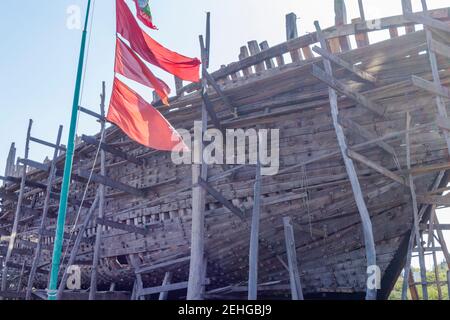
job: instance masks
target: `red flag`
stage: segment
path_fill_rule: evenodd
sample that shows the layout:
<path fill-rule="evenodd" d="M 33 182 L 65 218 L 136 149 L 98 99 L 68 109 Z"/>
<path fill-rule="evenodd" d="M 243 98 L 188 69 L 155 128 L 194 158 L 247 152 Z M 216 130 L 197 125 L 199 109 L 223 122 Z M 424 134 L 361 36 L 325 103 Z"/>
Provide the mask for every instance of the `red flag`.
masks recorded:
<path fill-rule="evenodd" d="M 107 120 L 115 124 L 120 128 L 133 140 L 147 147 L 164 151 L 174 151 L 189 150 L 183 141 L 181 137 L 165 118 L 150 104 L 119 80 L 115 77 L 112 95 L 108 113 Z"/>
<path fill-rule="evenodd" d="M 139 1 L 138 0 L 134 0 L 136 6 L 137 16 L 141 22 L 145 24 L 148 27 L 154 30 L 158 30 L 158 29 L 153 23 L 152 15 L 148 4 L 143 8 L 139 5 Z"/>
<path fill-rule="evenodd" d="M 145 60 L 154 65 L 159 67 L 183 80 L 194 82 L 199 82 L 199 70 L 201 62 L 196 58 L 189 58 L 167 49 L 157 42 L 141 29 L 138 24 L 126 3 L 122 0 L 116 0 L 117 26 L 117 32 L 130 42 L 131 48 L 139 54 Z"/>
<path fill-rule="evenodd" d="M 152 72 L 136 54 L 133 50 L 128 47 L 121 39 L 117 38 L 116 43 L 116 49 L 115 72 L 120 74 L 143 85 L 154 88 L 164 104 L 168 106 L 168 96 L 170 93 L 170 88 L 161 80 L 156 77 Z"/>

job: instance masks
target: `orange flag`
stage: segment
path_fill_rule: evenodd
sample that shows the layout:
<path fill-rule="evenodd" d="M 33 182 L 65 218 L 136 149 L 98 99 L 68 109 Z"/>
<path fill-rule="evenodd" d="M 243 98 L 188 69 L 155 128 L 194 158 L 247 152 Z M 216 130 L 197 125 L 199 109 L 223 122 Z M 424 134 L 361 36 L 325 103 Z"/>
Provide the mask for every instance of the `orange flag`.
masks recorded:
<path fill-rule="evenodd" d="M 116 43 L 116 49 L 115 72 L 120 74 L 143 85 L 154 89 L 161 99 L 161 100 L 165 105 L 169 105 L 168 98 L 168 94 L 170 94 L 170 87 L 161 80 L 156 77 L 152 72 L 136 54 L 133 50 L 128 47 L 121 39 L 117 38 Z"/>
<path fill-rule="evenodd" d="M 163 151 L 174 151 L 189 150 L 183 141 L 181 137 L 160 112 L 155 109 L 151 104 L 147 103 L 144 99 L 115 77 L 112 95 L 108 113 L 107 120 L 115 124 L 120 128 L 133 140 L 147 147 Z"/>

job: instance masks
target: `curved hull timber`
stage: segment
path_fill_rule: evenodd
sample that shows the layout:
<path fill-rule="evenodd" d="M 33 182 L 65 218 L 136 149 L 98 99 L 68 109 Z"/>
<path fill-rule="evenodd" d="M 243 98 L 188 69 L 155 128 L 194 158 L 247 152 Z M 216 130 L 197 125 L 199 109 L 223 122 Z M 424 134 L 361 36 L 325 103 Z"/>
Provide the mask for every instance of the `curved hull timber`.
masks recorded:
<path fill-rule="evenodd" d="M 258 282 L 269 284 L 259 292 L 262 298 L 290 298 L 289 279 L 282 217 L 292 217 L 298 262 L 304 295 L 311 298 L 364 298 L 366 288 L 366 258 L 361 222 L 332 123 L 327 85 L 312 75 L 312 65 L 323 67 L 322 58 L 311 58 L 260 71 L 248 70 L 249 74 L 219 80 L 220 87 L 239 112 L 237 118 L 211 87 L 208 92 L 218 117 L 225 128 L 253 128 L 280 129 L 280 171 L 277 175 L 263 178 Z M 343 94 L 338 97 L 340 116 L 350 148 L 401 178 L 405 183 L 394 180 L 360 161 L 354 161 L 373 226 L 378 265 L 382 275 L 379 299 L 387 298 L 404 265 L 413 222 L 411 194 L 405 178 L 412 172 L 419 203 L 425 203 L 428 192 L 448 184 L 447 176 L 434 169 L 448 164 L 448 149 L 440 131 L 435 124 L 438 116 L 433 94 L 411 84 L 411 75 L 431 80 L 429 57 L 422 52 L 426 49 L 425 31 L 420 31 L 339 54 L 340 58 L 360 67 L 378 79 L 375 83 L 363 81 L 342 67 L 334 66 L 335 77 L 349 88 L 385 108 L 385 116 L 378 116 Z M 192 165 L 173 165 L 170 153 L 151 151 L 131 141 L 114 126 L 106 130 L 105 142 L 142 163 L 107 153 L 107 178 L 131 188 L 127 192 L 122 188 L 107 186 L 105 219 L 132 227 L 126 230 L 91 222 L 86 232 L 75 263 L 82 266 L 83 288 L 89 287 L 94 241 L 97 227 L 103 227 L 98 287 L 107 290 L 113 282 L 119 290 L 131 291 L 136 278 L 130 256 L 137 257 L 141 268 L 148 267 L 152 271 L 141 275 L 146 288 L 160 286 L 167 271 L 173 273 L 172 283 L 182 283 L 188 280 L 191 233 L 192 195 Z M 207 195 L 205 210 L 205 252 L 207 259 L 207 276 L 206 297 L 245 297 L 248 274 L 251 214 L 241 219 L 213 197 Z M 210 184 L 238 208 L 250 213 L 254 202 L 255 166 L 245 166 L 216 180 Z M 67 232 L 74 223 L 86 183 L 83 172 L 92 167 L 97 147 L 84 141 L 77 145 Z M 170 109 L 160 108 L 175 128 L 193 129 L 194 121 L 201 119 L 201 98 L 198 90 L 172 99 Z M 25 242 L 36 242 L 45 191 L 29 188 L 26 201 L 33 209 L 24 212 L 19 227 L 17 248 L 26 248 Z M 35 286 L 44 290 L 47 282 L 58 201 L 53 199 L 41 262 Z M 406 130 L 406 112 L 412 116 L 411 149 L 411 171 L 407 171 L 405 134 L 394 134 Z M 14 215 L 15 201 L 4 200 L 0 228 L 8 231 Z M 450 82 L 449 60 L 439 59 L 440 75 L 444 85 Z M 27 176 L 30 181 L 45 183 L 48 173 L 37 169 L 29 172 Z M 32 254 L 16 254 L 11 261 L 16 265 L 31 265 Z M 378 138 L 391 134 L 392 138 L 383 140 L 385 144 L 372 142 L 361 133 L 361 128 Z M 99 185 L 94 181 L 88 189 L 86 204 L 92 203 Z M 221 166 L 209 166 L 209 177 L 219 177 L 224 170 Z M 14 194 L 20 188 L 18 183 L 6 184 L 5 193 Z M 172 298 L 185 298 L 185 290 L 171 293 Z M 63 169 L 64 157 L 63 153 L 58 160 L 58 170 Z M 99 166 L 97 162 L 94 173 L 99 175 Z M 449 38 L 442 37 L 441 41 L 450 42 Z"/>

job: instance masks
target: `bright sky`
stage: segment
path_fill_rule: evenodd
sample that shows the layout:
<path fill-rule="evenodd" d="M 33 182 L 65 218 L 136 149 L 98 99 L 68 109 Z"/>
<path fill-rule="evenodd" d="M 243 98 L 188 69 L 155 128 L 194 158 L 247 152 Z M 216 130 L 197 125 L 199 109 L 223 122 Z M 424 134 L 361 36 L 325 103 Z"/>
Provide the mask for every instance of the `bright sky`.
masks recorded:
<path fill-rule="evenodd" d="M 67 135 L 81 34 L 81 30 L 69 30 L 66 25 L 68 17 L 67 10 L 71 5 L 79 5 L 84 13 L 86 0 L 28 0 L 24 1 L 0 1 L 0 29 L 2 33 L 2 49 L 0 53 L 0 112 L 0 175 L 4 172 L 5 162 L 11 142 L 16 142 L 18 156 L 23 156 L 27 124 L 30 118 L 35 121 L 32 132 L 33 136 L 54 142 L 59 124 L 65 125 L 63 141 L 66 145 Z M 292 12 L 298 14 L 299 34 L 312 33 L 314 20 L 319 20 L 323 28 L 334 25 L 333 0 L 191 0 L 187 1 L 173 0 L 151 0 L 154 19 L 160 30 L 151 32 L 155 38 L 169 48 L 189 56 L 199 56 L 198 35 L 204 33 L 205 12 L 210 11 L 212 16 L 212 37 L 211 70 L 216 70 L 223 64 L 227 64 L 237 60 L 239 48 L 250 40 L 267 41 L 272 45 L 285 41 L 285 14 Z M 115 0 L 95 0 L 95 5 L 82 105 L 98 112 L 99 96 L 102 80 L 106 80 L 108 99 L 113 76 L 113 67 L 115 36 Z M 401 0 L 365 0 L 366 18 L 371 19 L 401 14 Z M 90 117 L 80 116 L 78 134 L 92 134 L 98 132 L 98 124 Z M 41 161 L 52 151 L 32 143 L 30 153 L 30 159 Z M 359 17 L 358 0 L 346 0 L 349 19 Z M 428 0 L 429 9 L 450 6 L 450 0 Z M 155 70 L 163 79 L 172 84 L 173 78 Z M 420 0 L 413 0 L 414 10 L 421 10 Z"/>

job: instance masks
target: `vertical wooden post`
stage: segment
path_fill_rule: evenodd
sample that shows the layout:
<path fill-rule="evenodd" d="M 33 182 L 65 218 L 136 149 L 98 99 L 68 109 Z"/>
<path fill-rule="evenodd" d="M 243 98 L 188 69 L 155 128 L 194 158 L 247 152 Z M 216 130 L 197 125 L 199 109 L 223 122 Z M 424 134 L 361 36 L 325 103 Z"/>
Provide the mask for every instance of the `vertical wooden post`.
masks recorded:
<path fill-rule="evenodd" d="M 376 266 L 376 252 L 372 226 L 371 220 L 364 199 L 359 181 L 353 161 L 348 157 L 347 152 L 348 148 L 344 133 L 338 119 L 339 117 L 338 100 L 336 91 L 330 87 L 329 92 L 331 112 L 338 142 L 345 165 L 348 176 L 351 183 L 352 189 L 357 207 L 361 218 L 361 222 L 363 230 L 366 253 L 367 267 Z M 327 50 L 326 42 L 321 30 L 319 23 L 316 20 L 315 24 L 318 37 L 323 49 Z M 377 289 L 367 287 L 366 296 L 366 300 L 375 300 L 377 296 Z M 333 72 L 330 60 L 324 59 L 325 72 L 332 77 Z"/>
<path fill-rule="evenodd" d="M 258 41 L 253 40 L 248 42 L 248 45 L 250 52 L 251 55 L 255 55 L 259 53 L 261 50 L 257 42 Z M 255 65 L 255 70 L 257 73 L 265 70 L 263 61 L 262 62 Z"/>
<path fill-rule="evenodd" d="M 172 275 L 172 273 L 170 272 L 166 272 L 163 281 L 162 286 L 165 286 L 171 283 Z M 167 300 L 169 292 L 161 292 L 159 295 L 159 299 L 160 301 L 165 300 Z"/>
<path fill-rule="evenodd" d="M 133 254 L 131 255 L 130 256 L 130 262 L 134 270 L 135 270 L 136 278 L 135 286 L 134 290 L 134 299 L 137 300 L 144 300 L 145 298 L 146 297 L 142 296 L 143 284 L 142 276 L 140 273 L 136 273 L 136 271 L 139 267 L 139 263 L 137 255 Z"/>
<path fill-rule="evenodd" d="M 402 0 L 402 8 L 403 14 L 408 13 L 413 13 L 411 0 Z M 405 31 L 406 33 L 410 33 L 415 32 L 415 25 L 413 24 L 407 24 L 405 27 Z"/>
<path fill-rule="evenodd" d="M 254 188 L 254 201 L 252 217 L 251 232 L 250 240 L 249 263 L 249 269 L 248 292 L 248 300 L 257 300 L 258 272 L 258 264 L 259 242 L 260 213 L 261 209 L 261 165 L 258 160 L 258 162 L 256 170 L 256 174 Z"/>
<path fill-rule="evenodd" d="M 290 40 L 298 38 L 297 19 L 297 17 L 295 13 L 291 13 L 286 15 L 286 36 L 287 40 Z M 300 53 L 297 49 L 290 52 L 292 62 L 297 62 L 301 60 L 302 60 L 301 54 Z"/>
<path fill-rule="evenodd" d="M 182 95 L 181 90 L 183 87 L 183 80 L 175 76 L 174 78 L 175 80 L 176 95 L 179 96 L 181 96 Z"/>
<path fill-rule="evenodd" d="M 11 257 L 15 242 L 17 234 L 18 226 L 20 218 L 22 204 L 25 191 L 26 176 L 27 172 L 27 165 L 23 164 L 21 176 L 21 181 L 19 195 L 13 223 L 11 234 L 7 251 L 5 258 L 2 272 L 1 291 L 7 291 L 7 281 L 8 269 L 7 265 Z M 25 146 L 25 150 L 24 159 L 28 161 L 29 153 L 29 145 L 32 126 L 33 122 L 30 118 L 29 122 Z"/>
<path fill-rule="evenodd" d="M 360 17 L 362 21 L 366 21 L 365 12 L 364 7 L 363 0 L 358 0 L 358 4 L 360 15 Z"/>
<path fill-rule="evenodd" d="M 334 2 L 335 16 L 335 25 L 337 26 L 341 26 L 347 24 L 347 11 L 345 3 L 345 0 L 335 0 Z M 339 41 L 341 49 L 342 53 L 351 49 L 350 41 L 348 37 L 346 36 L 342 36 L 344 37 L 339 37 Z"/>
<path fill-rule="evenodd" d="M 284 229 L 286 246 L 288 261 L 290 280 L 290 284 L 291 290 L 292 300 L 304 300 L 300 278 L 300 274 L 298 268 L 296 250 L 294 234 L 291 219 L 290 217 L 284 217 L 283 220 Z"/>
<path fill-rule="evenodd" d="M 6 177 L 15 175 L 14 174 L 14 167 L 15 163 L 16 153 L 15 143 L 12 143 L 8 154 L 5 171 L 5 175 Z"/>
<path fill-rule="evenodd" d="M 68 277 L 68 268 L 74 264 L 82 239 L 87 228 L 89 223 L 94 215 L 95 210 L 99 201 L 99 192 L 97 192 L 95 199 L 90 208 L 81 227 L 77 231 L 78 233 L 71 251 L 71 253 L 65 269 L 64 270 L 57 294 L 57 300 L 61 299 L 66 286 L 66 282 Z M 68 246 L 71 244 L 69 242 Z M 64 261 L 61 262 L 64 263 Z"/>
<path fill-rule="evenodd" d="M 439 270 L 439 264 L 438 264 L 436 251 L 433 250 L 432 254 L 433 258 L 434 271 L 436 284 L 437 287 L 438 297 L 439 300 L 442 300 L 442 291 L 440 279 Z M 434 234 L 434 230 L 433 233 L 427 235 L 429 236 L 427 237 L 431 237 L 431 242 L 432 248 L 435 248 L 435 243 Z M 432 224 L 431 220 L 430 223 L 431 224 Z"/>
<path fill-rule="evenodd" d="M 97 223 L 96 233 L 96 237 L 94 246 L 93 261 L 90 286 L 89 300 L 95 300 L 97 288 L 97 283 L 98 265 L 99 265 L 102 236 L 102 230 L 103 226 Z M 102 184 L 100 184 L 99 189 L 99 207 L 98 216 L 101 220 L 104 216 L 105 192 L 105 186 Z M 106 117 L 105 116 L 105 98 L 106 100 L 105 82 L 102 82 L 102 88 L 100 108 L 102 118 Z M 105 151 L 101 148 L 100 155 L 100 168 L 102 176 L 106 176 L 106 156 Z M 101 135 L 103 141 L 104 139 L 106 125 L 105 121 L 101 119 Z"/>
<path fill-rule="evenodd" d="M 240 49 L 239 60 L 243 60 L 250 56 L 247 46 L 242 46 Z M 246 77 L 253 73 L 251 67 L 250 67 L 242 69 L 242 70 L 244 77 Z"/>
<path fill-rule="evenodd" d="M 46 195 L 44 201 L 43 213 L 41 219 L 38 237 L 37 245 L 35 249 L 35 253 L 28 279 L 27 287 L 26 292 L 26 300 L 30 300 L 32 291 L 33 284 L 36 273 L 37 268 L 39 264 L 42 250 L 43 233 L 46 229 L 47 217 L 49 209 L 50 202 L 50 198 L 56 173 L 56 160 L 60 151 L 59 148 L 61 141 L 62 136 L 63 126 L 60 126 L 58 132 L 56 143 L 56 147 L 54 150 L 53 157 L 51 163 L 49 176 L 47 180 L 47 184 Z"/>
<path fill-rule="evenodd" d="M 416 239 L 416 246 L 418 247 L 421 278 L 422 285 L 423 299 L 428 301 L 428 293 L 426 279 L 426 270 L 424 253 L 420 234 L 419 223 L 419 216 L 417 198 L 413 178 L 411 174 L 408 175 L 409 183 L 412 201 L 413 211 L 414 230 Z M 411 156 L 410 139 L 410 135 L 409 131 L 410 129 L 411 117 L 408 111 L 406 117 L 407 118 L 406 131 L 406 137 L 407 159 L 407 166 L 408 170 L 411 170 Z"/>
<path fill-rule="evenodd" d="M 268 59 L 266 60 L 265 61 L 266 69 L 270 69 L 275 68 L 275 65 L 272 59 Z M 269 45 L 267 41 L 262 41 L 264 42 L 261 42 L 259 46 L 260 46 L 261 50 L 263 51 L 267 49 L 269 49 Z"/>
<path fill-rule="evenodd" d="M 203 266 L 204 262 L 204 218 L 205 200 L 206 196 L 205 191 L 202 187 L 198 186 L 193 188 L 192 201 L 191 252 L 187 296 L 187 300 L 203 300 L 203 295 L 205 282 Z M 207 182 L 208 176 L 207 165 L 203 158 L 203 135 L 208 126 L 208 115 L 205 103 L 203 101 L 202 106 L 202 136 L 194 138 L 194 152 L 197 152 L 197 159 L 201 159 L 201 164 L 193 164 L 192 169 L 193 176 L 192 179 L 194 186 L 199 182 L 200 178 Z M 202 55 L 202 61 L 208 60 L 209 52 L 207 52 L 204 42 L 203 36 L 199 36 Z M 207 85 L 207 81 L 203 70 L 202 85 L 202 91 L 205 92 Z M 207 38 L 206 43 L 211 42 Z M 211 22 L 207 19 L 207 24 Z M 211 36 L 207 33 L 207 37 Z M 199 139 L 201 141 L 195 141 Z"/>
<path fill-rule="evenodd" d="M 370 43 L 368 36 L 369 35 L 365 32 L 357 32 L 356 34 L 355 32 L 355 38 L 358 49 L 369 45 Z M 356 24 L 357 23 L 362 22 L 362 19 L 360 18 L 356 18 L 351 20 L 352 24 Z"/>

